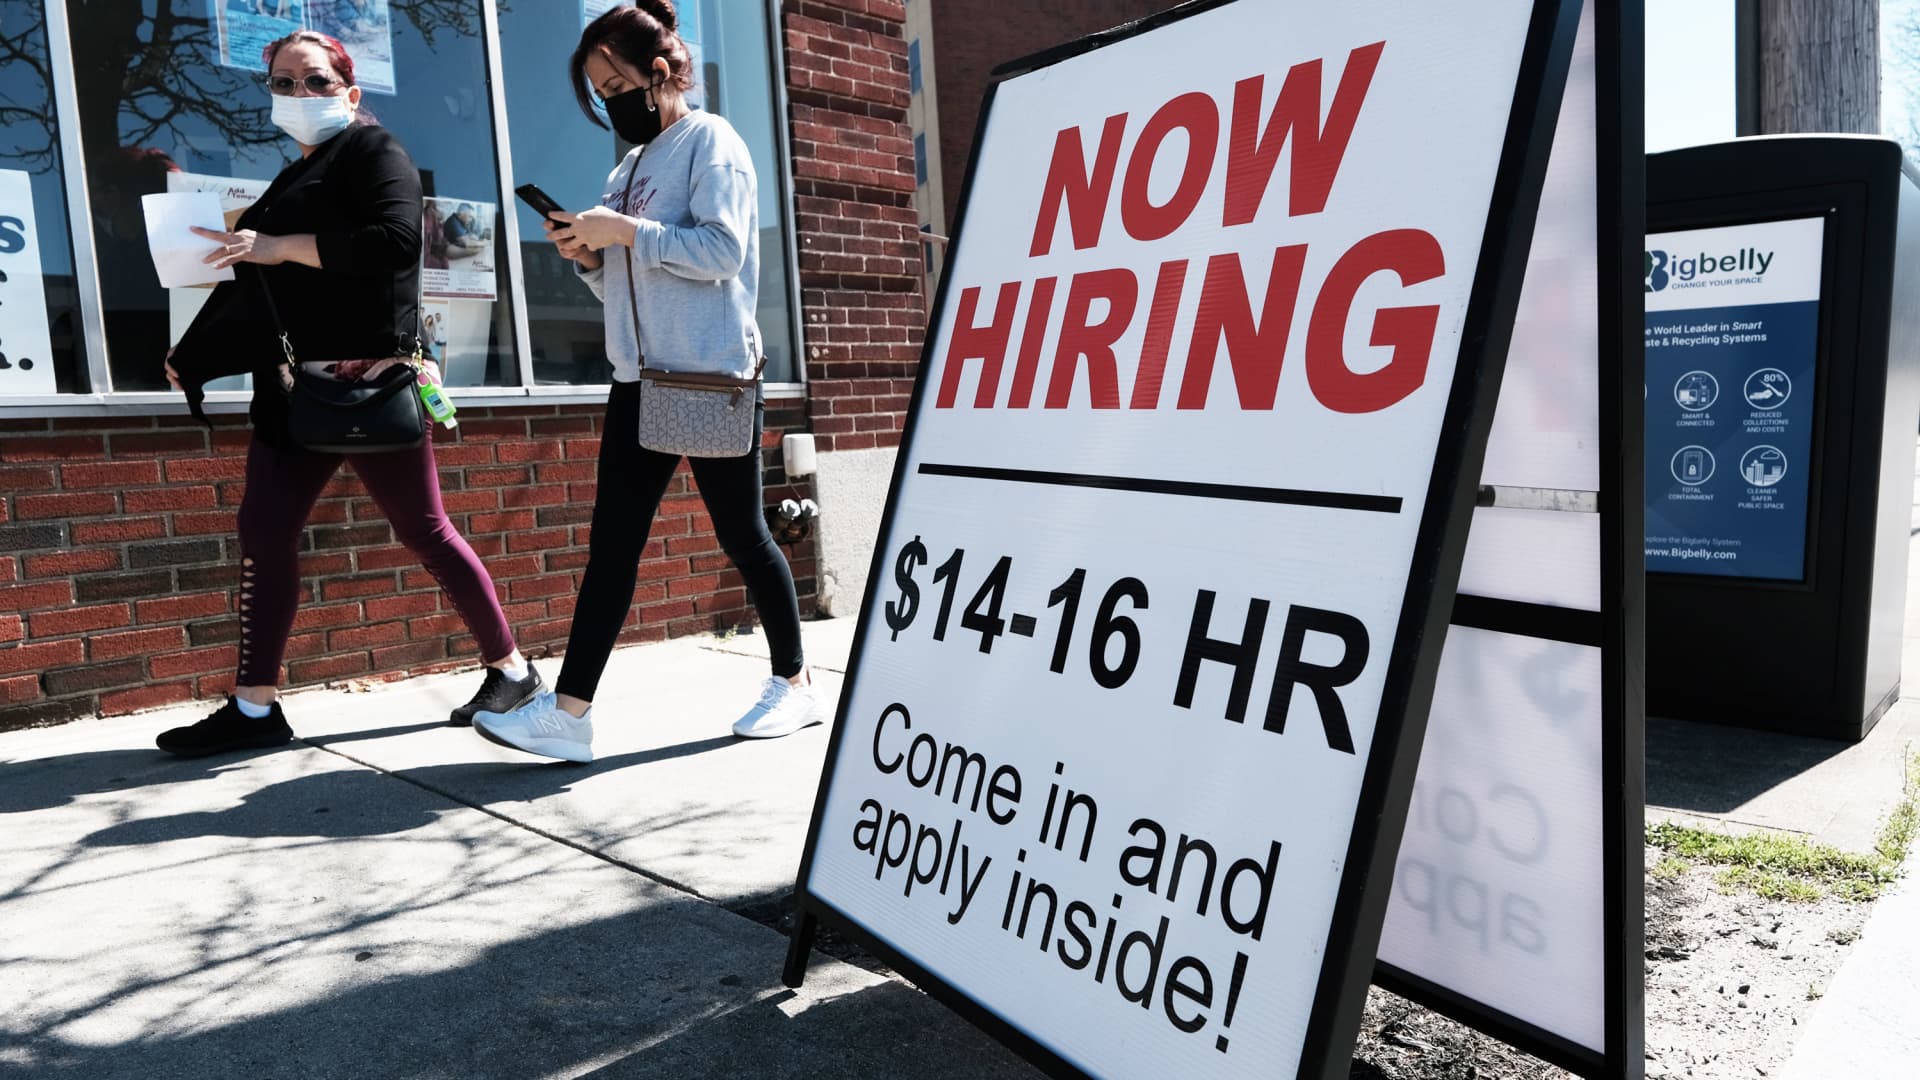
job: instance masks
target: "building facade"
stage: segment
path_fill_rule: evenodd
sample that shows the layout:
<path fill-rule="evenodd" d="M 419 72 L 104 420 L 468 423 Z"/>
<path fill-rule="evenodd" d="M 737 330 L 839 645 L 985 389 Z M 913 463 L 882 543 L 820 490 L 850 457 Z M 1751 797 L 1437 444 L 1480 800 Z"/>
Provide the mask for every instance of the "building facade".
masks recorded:
<path fill-rule="evenodd" d="M 0 0 L 0 671 L 0 729 L 218 696 L 230 686 L 235 657 L 236 511 L 243 489 L 247 388 L 242 379 L 211 388 L 212 431 L 193 422 L 165 384 L 160 362 L 205 298 L 205 289 L 161 287 L 149 255 L 140 195 L 173 191 L 212 191 L 230 216 L 255 199 L 295 150 L 269 122 L 260 46 L 297 27 L 320 29 L 347 44 L 368 106 L 403 141 L 422 171 L 429 239 L 457 218 L 484 241 L 471 254 L 427 244 L 422 308 L 461 423 L 435 437 L 447 509 L 491 570 L 523 646 L 536 655 L 563 644 L 585 558 L 606 379 L 600 310 L 510 192 L 531 180 L 568 205 L 590 206 L 624 147 L 577 111 L 565 66 L 581 26 L 609 5 L 596 0 Z M 768 353 L 767 503 L 810 495 L 823 506 L 817 535 L 787 545 L 806 609 L 835 594 L 843 612 L 860 601 L 837 582 L 863 579 L 885 490 L 867 479 L 891 472 L 924 324 L 904 5 L 892 0 L 684 0 L 680 19 L 699 68 L 698 105 L 726 116 L 747 142 L 759 176 L 762 262 L 759 318 Z M 316 507 L 303 543 L 302 606 L 287 657 L 287 686 L 441 670 L 474 662 L 475 645 L 429 576 L 399 544 L 351 472 L 343 470 Z M 750 623 L 751 607 L 683 470 L 664 503 L 643 563 L 628 643 Z M 786 433 L 811 434 L 818 450 L 817 475 L 788 477 L 780 446 Z"/>

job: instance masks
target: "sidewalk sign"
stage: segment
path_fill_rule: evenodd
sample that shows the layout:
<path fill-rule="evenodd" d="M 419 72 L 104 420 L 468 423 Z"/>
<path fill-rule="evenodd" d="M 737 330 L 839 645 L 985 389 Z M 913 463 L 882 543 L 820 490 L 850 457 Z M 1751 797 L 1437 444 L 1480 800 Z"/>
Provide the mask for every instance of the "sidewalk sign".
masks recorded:
<path fill-rule="evenodd" d="M 1639 0 L 1588 0 L 1567 86 L 1482 478 L 1484 505 L 1476 510 L 1380 947 L 1378 983 L 1584 1076 L 1628 1080 L 1643 1076 L 1643 690 L 1639 659 L 1644 652 L 1641 498 L 1643 157 L 1641 127 L 1643 17 Z"/>
<path fill-rule="evenodd" d="M 1580 9 L 1577 0 L 1384 1 L 1359 7 L 1292 0 L 1204 0 L 1012 65 L 989 90 L 892 490 L 797 884 L 801 907 L 786 975 L 797 986 L 819 923 L 844 932 L 1029 1059 L 1061 1075 L 1344 1077 L 1374 960 L 1465 541 Z"/>

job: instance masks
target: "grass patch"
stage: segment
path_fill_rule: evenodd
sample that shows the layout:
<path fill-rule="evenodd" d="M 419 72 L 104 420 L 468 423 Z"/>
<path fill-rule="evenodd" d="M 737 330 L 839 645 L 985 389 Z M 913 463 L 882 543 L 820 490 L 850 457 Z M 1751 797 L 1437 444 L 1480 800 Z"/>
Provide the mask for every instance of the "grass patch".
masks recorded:
<path fill-rule="evenodd" d="M 1671 856 L 1665 856 L 1657 864 L 1653 866 L 1649 872 L 1654 878 L 1662 880 L 1670 880 L 1677 879 L 1683 876 L 1692 865 L 1685 860 Z"/>
<path fill-rule="evenodd" d="M 1901 863 L 1911 849 L 1916 833 L 1920 831 L 1920 800 L 1915 799 L 1920 790 L 1920 751 L 1914 751 L 1909 754 L 1904 771 L 1903 797 L 1883 826 L 1876 845 L 1877 853 L 1885 860 L 1897 866 Z"/>
<path fill-rule="evenodd" d="M 1920 751 L 1911 751 L 1904 766 L 1903 796 L 1883 825 L 1873 853 L 1855 853 L 1817 844 L 1792 834 L 1765 832 L 1734 835 L 1664 822 L 1647 826 L 1646 843 L 1667 853 L 1649 872 L 1656 879 L 1672 879 L 1681 876 L 1689 863 L 1718 866 L 1717 885 L 1725 892 L 1747 891 L 1768 899 L 1808 902 L 1831 896 L 1849 902 L 1871 902 L 1901 875 L 1903 863 L 1920 833 Z"/>

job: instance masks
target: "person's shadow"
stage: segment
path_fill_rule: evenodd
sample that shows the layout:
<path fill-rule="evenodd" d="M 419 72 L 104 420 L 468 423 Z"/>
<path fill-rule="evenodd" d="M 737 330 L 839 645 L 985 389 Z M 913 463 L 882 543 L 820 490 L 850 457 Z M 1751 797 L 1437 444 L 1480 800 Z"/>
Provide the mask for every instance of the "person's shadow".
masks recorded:
<path fill-rule="evenodd" d="M 432 823 L 445 811 L 497 802 L 529 801 L 568 790 L 572 785 L 602 773 L 714 751 L 740 744 L 742 740 L 724 736 L 605 757 L 587 765 L 532 760 L 453 763 L 387 772 L 356 766 L 304 775 L 262 787 L 244 796 L 239 804 L 219 811 L 197 811 L 121 822 L 87 835 L 81 843 L 89 847 L 133 846 L 201 836 L 257 838 L 359 838 L 402 833 Z M 444 726 L 436 722 L 313 738 L 308 743 L 320 747 Z M 111 750 L 99 756 L 136 753 Z M 451 804 L 430 797 L 427 793 L 445 797 Z"/>

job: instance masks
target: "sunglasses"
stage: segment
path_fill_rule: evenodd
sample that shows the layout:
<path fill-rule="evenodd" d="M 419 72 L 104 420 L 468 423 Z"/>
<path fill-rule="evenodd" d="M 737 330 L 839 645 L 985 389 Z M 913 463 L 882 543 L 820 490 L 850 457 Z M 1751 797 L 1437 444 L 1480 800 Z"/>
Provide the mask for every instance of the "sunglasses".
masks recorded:
<path fill-rule="evenodd" d="M 274 75 L 265 80 L 266 86 L 272 94 L 286 96 L 294 94 L 299 86 L 304 85 L 307 90 L 315 94 L 327 94 L 342 83 L 338 80 L 320 73 L 312 73 L 298 79 L 285 75 Z"/>

